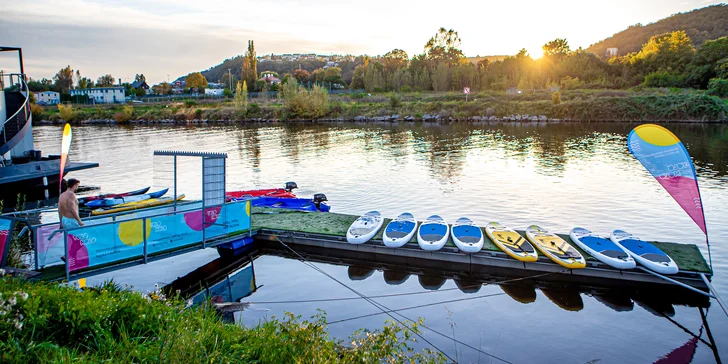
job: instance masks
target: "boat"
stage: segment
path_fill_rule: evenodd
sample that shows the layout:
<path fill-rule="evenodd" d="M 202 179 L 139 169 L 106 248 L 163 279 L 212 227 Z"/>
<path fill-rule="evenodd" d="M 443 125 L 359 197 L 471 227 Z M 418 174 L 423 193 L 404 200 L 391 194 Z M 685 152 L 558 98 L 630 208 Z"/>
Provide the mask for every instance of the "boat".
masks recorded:
<path fill-rule="evenodd" d="M 411 240 L 417 229 L 417 221 L 412 213 L 406 212 L 401 214 L 390 222 L 386 227 L 383 234 L 382 239 L 385 246 L 395 248 L 401 247 Z"/>
<path fill-rule="evenodd" d="M 630 255 L 638 262 L 649 269 L 662 274 L 676 274 L 679 270 L 678 266 L 672 258 L 661 250 L 650 243 L 642 240 L 631 234 L 622 230 L 615 230 L 610 237 L 611 241 L 618 245 Z"/>
<path fill-rule="evenodd" d="M 438 215 L 431 215 L 419 227 L 417 235 L 417 240 L 420 247 L 424 250 L 433 251 L 440 250 L 446 243 L 449 237 L 449 227 L 446 221 Z"/>
<path fill-rule="evenodd" d="M 84 205 L 90 201 L 99 200 L 109 198 L 115 198 L 122 197 L 139 195 L 144 194 L 151 188 L 149 186 L 138 190 L 128 192 L 113 194 L 103 194 L 91 196 L 84 196 L 78 199 L 79 205 Z"/>
<path fill-rule="evenodd" d="M 348 230 L 346 237 L 348 242 L 352 244 L 363 244 L 370 240 L 379 230 L 383 224 L 384 219 L 379 211 L 369 211 L 354 221 Z"/>
<path fill-rule="evenodd" d="M 97 209 L 92 211 L 91 214 L 95 216 L 111 214 L 142 209 L 153 207 L 161 206 L 174 203 L 175 201 L 179 201 L 185 198 L 185 194 L 181 194 L 175 199 L 171 197 L 155 198 L 132 202 L 119 205 L 104 209 Z"/>
<path fill-rule="evenodd" d="M 251 200 L 251 207 L 274 208 L 302 211 L 317 212 L 330 212 L 331 207 L 324 202 L 328 200 L 324 194 L 317 194 L 312 198 L 300 198 L 266 197 L 252 197 L 233 198 L 229 201 L 238 201 Z"/>
<path fill-rule="evenodd" d="M 533 245 L 514 230 L 495 222 L 490 222 L 485 228 L 487 236 L 492 240 L 494 244 L 512 258 L 525 262 L 536 262 L 538 259 L 538 255 Z"/>
<path fill-rule="evenodd" d="M 167 193 L 169 189 L 167 188 L 151 193 L 138 195 L 117 197 L 113 198 L 107 198 L 95 200 L 90 201 L 86 203 L 86 207 L 90 208 L 109 207 L 150 199 L 156 199 L 161 197 Z"/>
<path fill-rule="evenodd" d="M 572 246 L 558 235 L 551 233 L 536 225 L 531 225 L 526 230 L 526 236 L 533 245 L 545 255 L 558 264 L 570 269 L 579 268 L 584 268 L 586 264 L 585 258 Z"/>
<path fill-rule="evenodd" d="M 460 250 L 466 253 L 476 253 L 481 250 L 484 244 L 484 238 L 483 233 L 480 227 L 476 226 L 472 220 L 466 217 L 461 217 L 452 225 L 450 230 L 453 241 Z"/>
<path fill-rule="evenodd" d="M 582 249 L 595 258 L 604 263 L 618 269 L 630 269 L 635 268 L 636 264 L 634 259 L 621 247 L 615 243 L 607 239 L 594 234 L 590 230 L 578 227 L 571 230 L 570 235 L 573 242 Z"/>
<path fill-rule="evenodd" d="M 240 199 L 246 197 L 267 197 L 290 198 L 294 198 L 298 197 L 291 191 L 297 188 L 296 182 L 287 182 L 284 188 L 259 189 L 255 190 L 248 190 L 234 191 L 226 192 L 226 198 L 230 200 L 234 198 Z"/>

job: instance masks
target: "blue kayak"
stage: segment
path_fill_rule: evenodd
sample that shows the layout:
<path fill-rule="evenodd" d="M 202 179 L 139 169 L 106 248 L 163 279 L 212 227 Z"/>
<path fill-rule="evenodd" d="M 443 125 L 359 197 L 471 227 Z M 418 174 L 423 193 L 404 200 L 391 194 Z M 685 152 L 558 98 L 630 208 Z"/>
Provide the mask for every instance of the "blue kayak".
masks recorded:
<path fill-rule="evenodd" d="M 317 202 L 313 199 L 307 198 L 290 198 L 268 197 L 258 197 L 256 198 L 234 198 L 231 200 L 236 201 L 251 200 L 251 204 L 253 207 L 276 208 L 295 210 L 299 211 L 322 212 L 330 212 L 330 206 L 323 202 Z"/>
<path fill-rule="evenodd" d="M 140 201 L 155 198 L 159 198 L 168 192 L 168 188 L 162 190 L 146 194 L 130 196 L 111 198 L 107 198 L 96 200 L 90 201 L 86 203 L 86 207 L 92 208 L 107 207 L 111 207 L 122 204 L 132 202 Z"/>

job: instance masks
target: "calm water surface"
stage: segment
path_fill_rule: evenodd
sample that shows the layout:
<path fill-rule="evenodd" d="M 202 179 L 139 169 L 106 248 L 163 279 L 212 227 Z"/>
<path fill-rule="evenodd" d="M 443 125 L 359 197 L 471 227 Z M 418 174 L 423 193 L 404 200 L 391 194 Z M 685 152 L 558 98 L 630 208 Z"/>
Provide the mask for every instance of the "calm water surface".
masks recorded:
<path fill-rule="evenodd" d="M 626 135 L 636 125 L 592 123 L 528 124 L 398 124 L 305 124 L 238 127 L 75 127 L 71 156 L 74 161 L 98 161 L 102 167 L 72 174 L 86 185 L 100 185 L 102 192 L 125 191 L 148 185 L 171 186 L 168 163 L 153 158 L 152 151 L 160 149 L 228 152 L 228 190 L 282 186 L 285 181 L 297 181 L 301 197 L 325 192 L 334 212 L 360 214 L 375 208 L 390 218 L 408 209 L 421 219 L 436 212 L 451 221 L 465 213 L 481 225 L 494 220 L 521 229 L 534 223 L 563 234 L 578 225 L 603 234 L 622 228 L 646 239 L 697 244 L 708 257 L 703 234 L 691 220 L 627 150 Z M 491 296 L 403 311 L 408 317 L 424 317 L 427 325 L 509 362 L 584 363 L 598 359 L 600 363 L 651 363 L 691 340 L 691 332 L 709 342 L 698 308 L 627 299 L 616 304 L 588 291 L 556 294 L 527 288 L 508 294 L 497 285 L 484 286 L 476 293 L 464 293 L 454 282 L 318 263 L 322 269 L 368 296 L 429 291 L 425 294 L 377 299 L 390 309 L 495 294 Z M 685 143 L 696 163 L 712 247 L 716 288 L 728 300 L 728 134 L 728 125 L 668 125 Z M 255 261 L 257 283 L 264 286 L 247 299 L 260 302 L 352 297 L 352 292 L 295 260 L 265 255 Z M 210 249 L 94 278 L 94 282 L 112 277 L 146 291 L 157 282 L 168 282 L 217 257 L 216 252 Z M 379 311 L 362 300 L 319 303 L 255 304 L 256 310 L 242 312 L 237 319 L 248 325 L 289 310 L 305 317 L 315 314 L 318 307 L 326 311 L 330 322 Z M 426 331 L 424 336 L 460 362 L 502 362 Z M 721 357 L 728 357 L 728 320 L 714 301 L 708 311 L 707 320 Z M 200 164 L 195 161 L 184 161 L 180 168 L 180 190 L 192 198 L 200 198 Z M 357 328 L 380 328 L 387 316 L 379 315 L 330 325 L 331 335 L 344 339 Z M 60 127 L 34 127 L 36 147 L 49 154 L 60 148 Z M 695 364 L 716 361 L 712 350 L 699 340 L 692 360 Z"/>

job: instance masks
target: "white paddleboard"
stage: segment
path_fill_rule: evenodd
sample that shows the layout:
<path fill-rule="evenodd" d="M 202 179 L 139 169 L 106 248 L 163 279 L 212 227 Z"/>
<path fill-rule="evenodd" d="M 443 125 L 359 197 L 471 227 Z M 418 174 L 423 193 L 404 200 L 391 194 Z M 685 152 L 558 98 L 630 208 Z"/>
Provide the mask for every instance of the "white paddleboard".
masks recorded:
<path fill-rule="evenodd" d="M 483 233 L 480 227 L 476 226 L 472 220 L 466 217 L 460 217 L 451 227 L 450 232 L 454 243 L 460 250 L 466 253 L 476 253 L 482 249 L 484 242 L 484 238 Z"/>
<path fill-rule="evenodd" d="M 354 221 L 347 232 L 347 241 L 352 244 L 363 244 L 370 240 L 380 229 L 383 223 L 383 216 L 377 211 L 370 211 L 365 214 Z"/>
<path fill-rule="evenodd" d="M 408 212 L 406 212 L 401 214 L 387 225 L 384 231 L 382 239 L 385 246 L 396 248 L 401 247 L 411 240 L 417 230 L 417 221 L 414 215 Z"/>
<path fill-rule="evenodd" d="M 433 251 L 440 250 L 446 243 L 449 237 L 449 227 L 444 219 L 438 215 L 432 215 L 423 222 L 418 229 L 417 238 L 419 246 L 424 250 Z"/>
<path fill-rule="evenodd" d="M 603 237 L 599 236 L 584 228 L 576 227 L 570 231 L 570 237 L 575 244 L 592 256 L 598 260 L 617 269 L 631 269 L 636 266 L 636 262 L 622 247 Z"/>
<path fill-rule="evenodd" d="M 610 237 L 611 241 L 618 245 L 624 250 L 632 256 L 635 260 L 649 269 L 662 274 L 674 274 L 678 273 L 679 269 L 677 265 L 672 258 L 649 242 L 644 241 L 629 233 L 621 230 L 615 230 Z"/>

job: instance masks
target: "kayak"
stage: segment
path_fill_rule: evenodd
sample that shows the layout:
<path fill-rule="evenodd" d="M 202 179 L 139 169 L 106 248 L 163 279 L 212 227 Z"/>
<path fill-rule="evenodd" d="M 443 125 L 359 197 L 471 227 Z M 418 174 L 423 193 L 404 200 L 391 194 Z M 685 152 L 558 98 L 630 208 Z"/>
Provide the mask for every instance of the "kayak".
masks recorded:
<path fill-rule="evenodd" d="M 115 206 L 105 209 L 97 209 L 92 211 L 91 214 L 95 216 L 101 215 L 112 214 L 123 212 L 130 211 L 152 207 L 155 207 L 173 203 L 176 200 L 171 197 L 166 197 L 162 198 L 156 198 L 137 201 Z M 177 196 L 176 202 L 181 200 L 186 196 L 183 194 Z"/>
<path fill-rule="evenodd" d="M 128 203 L 133 202 L 141 201 L 143 200 L 160 198 L 161 197 L 168 192 L 168 188 L 162 190 L 151 193 L 139 195 L 119 197 L 113 198 L 107 198 L 96 200 L 90 201 L 85 205 L 90 208 L 111 207 Z"/>
<path fill-rule="evenodd" d="M 79 205 L 84 205 L 90 201 L 98 200 L 108 198 L 113 198 L 130 196 L 139 195 L 146 193 L 151 187 L 146 187 L 141 189 L 133 191 L 123 193 L 111 194 L 105 194 L 90 196 L 85 196 L 78 199 Z"/>
<path fill-rule="evenodd" d="M 226 193 L 226 197 L 229 201 L 234 198 L 255 197 L 267 197 L 290 198 L 296 198 L 296 195 L 291 191 L 298 186 L 293 182 L 287 182 L 284 188 L 280 188 L 264 189 L 253 190 L 231 191 Z"/>
<path fill-rule="evenodd" d="M 315 198 L 318 196 L 314 196 L 314 198 L 288 198 L 276 197 L 238 198 L 232 198 L 231 201 L 238 201 L 251 200 L 251 207 L 278 208 L 302 211 L 319 212 L 330 212 L 331 207 L 322 201 L 326 201 L 325 196 L 322 198 Z"/>

